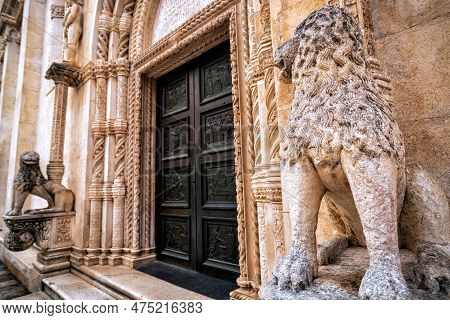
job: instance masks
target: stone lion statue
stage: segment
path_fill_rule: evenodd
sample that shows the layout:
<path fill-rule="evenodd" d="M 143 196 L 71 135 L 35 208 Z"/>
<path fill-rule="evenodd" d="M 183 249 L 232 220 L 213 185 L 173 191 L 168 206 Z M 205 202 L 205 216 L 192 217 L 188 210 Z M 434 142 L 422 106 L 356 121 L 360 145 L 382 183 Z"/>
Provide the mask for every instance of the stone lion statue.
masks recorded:
<path fill-rule="evenodd" d="M 411 296 L 401 270 L 399 251 L 398 226 L 406 189 L 405 150 L 402 134 L 393 116 L 390 105 L 379 89 L 369 70 L 369 58 L 363 48 L 362 36 L 356 23 L 344 9 L 329 6 L 311 13 L 295 30 L 294 36 L 276 51 L 274 59 L 284 78 L 292 81 L 294 91 L 292 109 L 284 133 L 280 150 L 282 165 L 283 192 L 287 197 L 292 227 L 292 247 L 276 265 L 273 274 L 275 284 L 284 289 L 298 291 L 310 286 L 318 275 L 316 232 L 319 208 L 324 197 L 329 197 L 339 210 L 340 219 L 345 226 L 348 238 L 355 245 L 367 246 L 370 262 L 359 289 L 359 297 L 365 299 L 405 299 Z"/>
<path fill-rule="evenodd" d="M 6 216 L 18 216 L 22 214 L 23 205 L 29 194 L 37 196 L 44 199 L 48 202 L 48 207 L 42 209 L 26 210 L 24 214 L 36 214 L 62 212 L 68 212 L 73 211 L 75 198 L 72 191 L 57 183 L 51 182 L 44 177 L 40 169 L 39 162 L 40 158 L 39 154 L 33 151 L 27 151 L 22 153 L 20 159 L 20 167 L 14 181 L 15 195 L 15 200 L 13 208 L 10 212 L 6 213 Z"/>

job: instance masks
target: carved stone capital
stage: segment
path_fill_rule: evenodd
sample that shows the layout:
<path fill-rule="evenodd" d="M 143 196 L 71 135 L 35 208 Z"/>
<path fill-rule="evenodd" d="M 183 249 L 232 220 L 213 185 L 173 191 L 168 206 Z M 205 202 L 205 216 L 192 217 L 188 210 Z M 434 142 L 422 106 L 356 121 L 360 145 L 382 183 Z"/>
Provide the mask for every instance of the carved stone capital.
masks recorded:
<path fill-rule="evenodd" d="M 108 200 L 112 200 L 113 196 L 112 185 L 110 184 L 96 183 L 94 183 L 90 186 L 89 191 L 89 199 L 94 200 L 104 200 L 104 199 Z"/>
<path fill-rule="evenodd" d="M 110 123 L 109 133 L 114 134 L 114 135 L 127 134 L 127 129 L 128 125 L 126 119 L 117 118 L 112 120 L 114 121 Z"/>
<path fill-rule="evenodd" d="M 43 250 L 51 249 L 55 249 L 63 247 L 70 247 L 73 243 L 72 236 L 73 224 L 75 212 L 62 212 L 58 213 L 29 215 L 13 216 L 4 216 L 4 222 L 9 230 L 5 237 L 4 244 L 7 249 L 13 251 L 20 251 L 25 250 L 35 243 Z"/>
<path fill-rule="evenodd" d="M 51 7 L 51 19 L 58 18 L 64 18 L 65 11 L 65 7 L 64 5 L 60 5 L 52 4 Z"/>
<path fill-rule="evenodd" d="M 117 76 L 117 67 L 115 62 L 114 61 L 110 61 L 108 64 L 108 77 L 111 78 L 116 78 Z"/>
<path fill-rule="evenodd" d="M 94 136 L 103 136 L 107 135 L 108 131 L 108 126 L 106 121 L 95 120 L 92 126 L 92 132 Z"/>
<path fill-rule="evenodd" d="M 107 61 L 101 60 L 97 60 L 95 67 L 95 74 L 97 79 L 100 78 L 106 78 L 108 77 L 109 69 L 109 65 Z"/>
<path fill-rule="evenodd" d="M 89 62 L 81 68 L 81 80 L 83 83 L 89 80 L 95 80 L 95 64 L 91 62 Z"/>
<path fill-rule="evenodd" d="M 122 76 L 129 77 L 130 63 L 127 59 L 122 58 L 120 58 L 116 60 L 115 65 L 116 63 L 116 68 L 117 76 Z"/>
<path fill-rule="evenodd" d="M 56 83 L 63 83 L 71 87 L 77 87 L 80 83 L 80 68 L 72 64 L 65 63 L 61 63 L 53 62 L 51 66 L 47 70 L 45 77 L 48 80 L 52 80 Z"/>

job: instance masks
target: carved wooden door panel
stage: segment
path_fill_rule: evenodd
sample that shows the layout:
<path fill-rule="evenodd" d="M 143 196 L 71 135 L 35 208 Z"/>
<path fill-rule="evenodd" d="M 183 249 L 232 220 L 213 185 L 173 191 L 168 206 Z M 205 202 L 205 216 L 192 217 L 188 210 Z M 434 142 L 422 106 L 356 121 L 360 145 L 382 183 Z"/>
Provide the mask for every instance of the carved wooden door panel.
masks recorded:
<path fill-rule="evenodd" d="M 157 196 L 157 251 L 160 259 L 216 276 L 234 280 L 238 274 L 238 250 L 236 208 L 236 190 L 234 164 L 233 123 L 233 113 L 231 101 L 231 78 L 229 54 L 229 44 L 225 43 L 197 59 L 165 76 L 158 81 L 158 125 L 159 129 Z"/>

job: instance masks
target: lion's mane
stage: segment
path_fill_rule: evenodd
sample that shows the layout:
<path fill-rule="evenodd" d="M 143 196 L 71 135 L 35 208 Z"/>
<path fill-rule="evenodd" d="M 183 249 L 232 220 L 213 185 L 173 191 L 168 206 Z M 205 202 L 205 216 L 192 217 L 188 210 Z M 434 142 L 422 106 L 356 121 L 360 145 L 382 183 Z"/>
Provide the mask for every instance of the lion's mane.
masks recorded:
<path fill-rule="evenodd" d="M 37 185 L 43 184 L 47 181 L 43 175 L 39 166 L 39 162 L 31 165 L 24 162 L 24 158 L 28 153 L 21 154 L 20 163 L 20 167 L 14 181 L 15 187 L 19 192 L 31 192 L 33 188 Z"/>
<path fill-rule="evenodd" d="M 285 129 L 280 152 L 282 159 L 288 162 L 295 162 L 308 150 L 312 150 L 314 158 L 319 161 L 328 154 L 342 149 L 351 152 L 355 156 L 366 155 L 371 157 L 386 156 L 395 158 L 398 167 L 404 167 L 404 148 L 402 135 L 394 118 L 388 102 L 378 88 L 369 70 L 368 59 L 364 51 L 361 33 L 353 18 L 344 10 L 333 6 L 313 12 L 295 29 L 294 36 L 297 51 L 293 58 L 291 72 L 294 89 L 294 99 L 290 116 Z"/>

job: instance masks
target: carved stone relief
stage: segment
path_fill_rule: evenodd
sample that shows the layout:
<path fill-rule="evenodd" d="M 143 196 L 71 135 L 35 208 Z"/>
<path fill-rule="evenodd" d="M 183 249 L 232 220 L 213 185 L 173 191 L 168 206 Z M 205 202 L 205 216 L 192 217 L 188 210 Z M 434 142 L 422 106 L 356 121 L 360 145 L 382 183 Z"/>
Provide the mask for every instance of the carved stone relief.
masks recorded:
<path fill-rule="evenodd" d="M 206 130 L 204 131 L 205 136 L 204 138 L 205 144 L 204 149 L 213 149 L 229 147 L 233 147 L 233 114 L 232 110 L 226 111 L 205 116 L 204 119 Z"/>
<path fill-rule="evenodd" d="M 237 266 L 239 262 L 238 242 L 237 237 L 237 230 L 236 225 L 232 224 L 231 225 L 223 224 L 207 223 L 207 238 L 208 236 L 207 258 L 211 260 L 233 264 Z"/>
<path fill-rule="evenodd" d="M 161 0 L 157 11 L 152 34 L 152 43 L 156 43 L 161 39 L 197 13 L 207 5 L 213 1 L 211 0 Z"/>
<path fill-rule="evenodd" d="M 163 135 L 164 139 L 163 142 L 164 146 L 163 148 L 164 152 L 163 154 L 164 158 L 174 157 L 181 156 L 187 156 L 188 132 L 188 127 L 186 123 L 176 123 L 178 124 L 171 125 L 163 128 Z"/>
<path fill-rule="evenodd" d="M 229 202 L 234 203 L 236 200 L 236 188 L 234 166 L 221 166 L 219 167 L 206 168 L 206 176 L 207 194 L 206 203 L 221 202 Z"/>
<path fill-rule="evenodd" d="M 164 220 L 164 237 L 165 245 L 164 249 L 182 253 L 188 255 L 190 251 L 189 245 L 189 241 L 188 236 L 189 238 L 188 226 L 187 222 L 179 220 L 171 219 L 167 216 Z"/>

